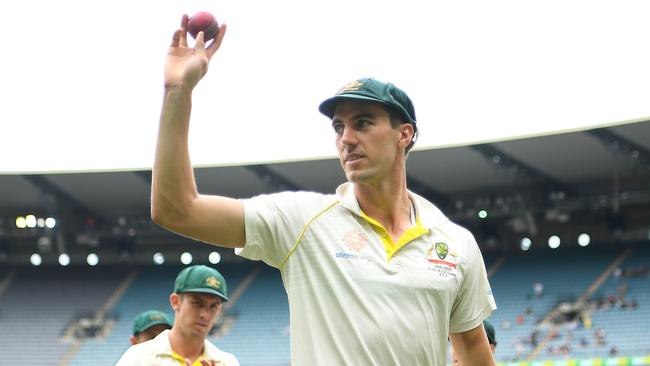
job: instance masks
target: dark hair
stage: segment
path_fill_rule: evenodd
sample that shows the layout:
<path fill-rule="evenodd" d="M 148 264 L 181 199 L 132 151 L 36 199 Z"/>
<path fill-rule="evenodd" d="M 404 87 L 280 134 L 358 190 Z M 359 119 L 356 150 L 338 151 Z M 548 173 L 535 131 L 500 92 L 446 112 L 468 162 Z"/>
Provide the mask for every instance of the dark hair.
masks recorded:
<path fill-rule="evenodd" d="M 389 115 L 390 120 L 391 124 L 391 127 L 395 129 L 403 124 L 410 124 L 407 119 L 403 116 L 401 112 L 397 111 L 396 109 L 389 106 L 384 105 L 384 109 L 386 110 Z M 413 126 L 414 130 L 414 134 L 409 145 L 406 147 L 405 152 L 408 153 L 413 146 L 416 140 L 417 134 L 417 130 L 415 126 Z"/>

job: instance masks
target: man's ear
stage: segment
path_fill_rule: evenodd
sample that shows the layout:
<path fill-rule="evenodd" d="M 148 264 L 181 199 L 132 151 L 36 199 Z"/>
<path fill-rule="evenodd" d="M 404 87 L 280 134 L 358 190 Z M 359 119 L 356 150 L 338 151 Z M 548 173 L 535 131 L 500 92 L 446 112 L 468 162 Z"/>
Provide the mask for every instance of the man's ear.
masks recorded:
<path fill-rule="evenodd" d="M 180 306 L 181 299 L 180 295 L 176 294 L 177 293 L 173 293 L 171 294 L 170 295 L 170 305 L 171 307 L 174 311 L 178 311 Z"/>
<path fill-rule="evenodd" d="M 413 127 L 410 123 L 403 123 L 399 126 L 400 138 L 400 142 L 403 143 L 404 147 L 406 147 L 410 144 L 414 137 L 415 131 Z"/>
<path fill-rule="evenodd" d="M 138 343 L 138 341 L 136 337 L 132 335 L 130 338 L 130 341 L 132 345 L 134 345 Z"/>

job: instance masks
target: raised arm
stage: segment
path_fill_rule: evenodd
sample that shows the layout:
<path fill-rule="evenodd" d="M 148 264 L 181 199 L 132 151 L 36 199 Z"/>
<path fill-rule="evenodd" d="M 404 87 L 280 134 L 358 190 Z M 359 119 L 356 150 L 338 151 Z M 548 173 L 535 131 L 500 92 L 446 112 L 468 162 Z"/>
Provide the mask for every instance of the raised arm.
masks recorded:
<path fill-rule="evenodd" d="M 467 366 L 496 366 L 496 364 L 482 323 L 478 327 L 466 332 L 460 333 L 451 333 L 449 334 L 452 346 L 460 362 L 460 365 Z"/>
<path fill-rule="evenodd" d="M 194 239 L 226 247 L 244 247 L 245 241 L 243 207 L 240 201 L 227 197 L 202 195 L 198 193 L 189 154 L 188 141 L 192 91 L 207 71 L 210 60 L 219 48 L 226 32 L 225 24 L 220 25 L 218 36 L 206 48 L 202 32 L 197 36 L 195 48 L 188 47 L 187 36 L 188 15 L 183 15 L 180 29 L 175 30 L 166 60 L 164 76 L 164 97 L 159 128 L 152 179 L 151 215 L 154 222 L 169 230 Z"/>

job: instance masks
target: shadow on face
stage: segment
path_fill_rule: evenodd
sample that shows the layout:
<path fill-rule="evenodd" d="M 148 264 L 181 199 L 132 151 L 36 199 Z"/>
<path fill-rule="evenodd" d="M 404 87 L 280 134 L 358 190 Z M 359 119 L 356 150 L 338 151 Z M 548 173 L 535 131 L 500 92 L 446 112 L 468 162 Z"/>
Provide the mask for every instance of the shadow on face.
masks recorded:
<path fill-rule="evenodd" d="M 170 297 L 170 303 L 176 314 L 174 322 L 174 329 L 188 336 L 196 336 L 205 337 L 213 325 L 222 308 L 222 298 L 218 296 L 210 294 L 194 292 L 180 293 L 182 294 L 172 293 Z"/>

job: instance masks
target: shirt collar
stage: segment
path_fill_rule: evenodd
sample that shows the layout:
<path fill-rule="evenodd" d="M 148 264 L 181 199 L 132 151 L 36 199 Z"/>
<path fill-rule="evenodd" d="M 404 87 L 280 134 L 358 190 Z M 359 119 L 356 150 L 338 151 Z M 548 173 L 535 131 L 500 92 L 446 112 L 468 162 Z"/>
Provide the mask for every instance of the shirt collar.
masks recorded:
<path fill-rule="evenodd" d="M 450 220 L 435 205 L 424 198 L 410 191 L 407 191 L 408 194 L 415 207 L 416 212 L 416 216 L 421 222 L 423 227 L 431 229 L 439 226 Z M 363 216 L 357 199 L 354 193 L 354 183 L 347 182 L 338 186 L 336 190 L 336 194 L 339 198 L 342 206 L 359 216 Z"/>
<path fill-rule="evenodd" d="M 158 343 L 157 349 L 159 350 L 157 354 L 163 354 L 171 357 L 174 352 L 171 347 L 169 339 L 169 334 L 170 330 L 166 329 L 153 339 Z M 216 361 L 222 361 L 222 358 L 218 348 L 211 343 L 206 339 L 204 341 L 204 349 L 203 354 L 206 358 L 215 360 Z"/>
<path fill-rule="evenodd" d="M 169 334 L 170 330 L 166 329 L 152 340 L 158 344 L 157 349 L 158 349 L 160 354 L 171 355 L 173 351 L 172 351 L 169 339 Z"/>

